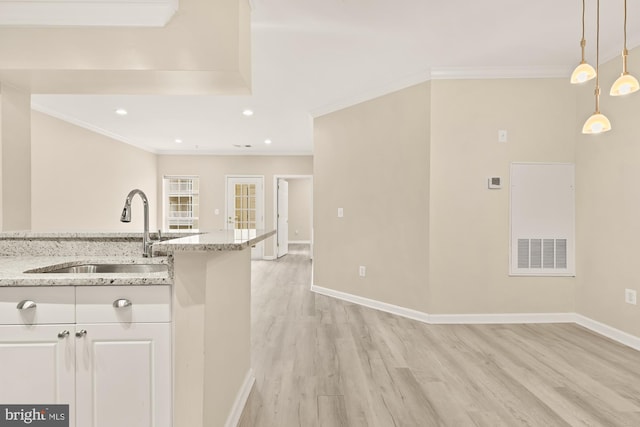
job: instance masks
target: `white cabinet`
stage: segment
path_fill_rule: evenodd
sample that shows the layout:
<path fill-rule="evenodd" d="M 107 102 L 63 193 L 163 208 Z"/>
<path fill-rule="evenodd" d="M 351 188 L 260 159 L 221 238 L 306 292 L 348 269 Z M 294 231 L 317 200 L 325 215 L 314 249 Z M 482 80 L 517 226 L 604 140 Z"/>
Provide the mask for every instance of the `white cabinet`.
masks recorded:
<path fill-rule="evenodd" d="M 0 357 L 0 403 L 70 404 L 70 426 L 87 427 L 127 426 L 144 427 L 171 427 L 172 421 L 170 286 L 85 286 L 87 287 L 0 288 Z M 23 310 L 16 308 L 22 303 Z"/>
<path fill-rule="evenodd" d="M 170 427 L 172 423 L 171 396 L 170 288 L 166 286 L 103 286 L 97 287 L 77 287 L 76 292 L 76 382 L 77 426 L 90 427 L 130 426 L 141 427 Z"/>
<path fill-rule="evenodd" d="M 71 336 L 74 325 L 38 325 L 30 326 L 22 325 L 0 326 L 0 400 L 3 404 L 70 404 L 70 412 L 74 406 L 75 392 L 74 341 Z M 74 414 L 70 413 L 70 426 L 74 426 Z"/>
<path fill-rule="evenodd" d="M 27 404 L 31 403 L 60 404 L 69 404 L 72 409 L 75 402 L 75 343 L 73 337 L 75 315 L 74 310 L 75 296 L 73 287 L 44 288 L 28 287 L 0 288 L 0 402 L 8 404 Z M 73 417 L 70 413 L 70 425 L 73 426 Z"/>

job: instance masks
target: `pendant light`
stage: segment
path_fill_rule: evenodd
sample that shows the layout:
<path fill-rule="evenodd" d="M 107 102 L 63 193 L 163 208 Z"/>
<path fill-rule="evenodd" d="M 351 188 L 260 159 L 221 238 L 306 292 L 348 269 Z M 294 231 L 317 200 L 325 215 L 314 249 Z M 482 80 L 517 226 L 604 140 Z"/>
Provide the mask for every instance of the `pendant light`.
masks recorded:
<path fill-rule="evenodd" d="M 607 117 L 600 113 L 599 108 L 599 98 L 600 94 L 599 79 L 599 40 L 600 18 L 600 0 L 597 0 L 597 12 L 596 57 L 596 78 L 595 101 L 595 113 L 589 117 L 585 123 L 582 130 L 582 134 L 599 134 L 611 130 L 611 124 Z"/>
<path fill-rule="evenodd" d="M 582 59 L 579 65 L 575 69 L 572 74 L 570 80 L 572 84 L 576 84 L 583 83 L 594 78 L 596 75 L 596 70 L 589 64 L 585 60 L 585 50 L 586 42 L 584 34 L 585 34 L 585 0 L 582 0 L 582 36 L 580 44 L 581 45 Z"/>
<path fill-rule="evenodd" d="M 640 84 L 636 78 L 628 73 L 627 68 L 627 59 L 628 55 L 627 44 L 627 1 L 624 0 L 624 44 L 622 54 L 623 68 L 621 76 L 615 81 L 611 88 L 610 93 L 611 96 L 619 96 L 629 94 L 638 91 L 640 88 Z"/>

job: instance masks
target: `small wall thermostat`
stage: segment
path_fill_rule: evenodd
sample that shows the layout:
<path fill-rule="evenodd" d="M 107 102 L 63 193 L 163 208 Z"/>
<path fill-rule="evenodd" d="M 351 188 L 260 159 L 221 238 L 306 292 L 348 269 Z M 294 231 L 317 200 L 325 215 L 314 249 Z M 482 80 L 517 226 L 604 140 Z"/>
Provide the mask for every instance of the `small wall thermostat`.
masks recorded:
<path fill-rule="evenodd" d="M 501 183 L 501 178 L 499 177 L 491 177 L 489 178 L 488 179 L 488 188 L 491 189 L 498 189 L 502 188 Z"/>

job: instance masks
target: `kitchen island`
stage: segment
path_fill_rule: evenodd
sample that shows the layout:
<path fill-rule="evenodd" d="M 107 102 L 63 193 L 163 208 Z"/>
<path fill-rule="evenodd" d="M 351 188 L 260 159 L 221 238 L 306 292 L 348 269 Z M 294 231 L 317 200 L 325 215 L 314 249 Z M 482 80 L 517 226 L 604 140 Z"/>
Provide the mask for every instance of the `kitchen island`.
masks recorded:
<path fill-rule="evenodd" d="M 174 412 L 174 427 L 236 426 L 255 379 L 250 363 L 251 247 L 276 233 L 261 231 L 245 238 L 236 235 L 233 230 L 191 236 L 167 241 L 153 246 L 154 250 L 165 251 L 172 257 L 174 266 L 173 286 Z"/>
<path fill-rule="evenodd" d="M 149 403 L 143 414 L 151 421 L 143 422 L 123 416 L 119 425 L 138 425 L 187 427 L 235 425 L 253 384 L 250 360 L 250 247 L 271 236 L 275 232 L 257 232 L 246 239 L 238 238 L 233 232 L 222 231 L 168 240 L 153 245 L 158 257 L 143 258 L 139 252 L 140 236 L 117 233 L 0 233 L 0 341 L 15 340 L 25 334 L 47 333 L 42 340 L 43 355 L 54 352 L 52 360 L 63 360 L 59 368 L 44 363 L 39 372 L 54 379 L 53 394 L 58 401 L 49 403 L 70 403 L 72 426 L 84 419 L 99 417 L 108 412 L 112 417 L 115 408 L 108 408 L 109 399 L 95 399 L 96 385 L 80 385 L 79 365 L 95 346 L 118 352 L 121 343 L 127 343 L 126 351 L 140 359 L 123 359 L 121 368 L 132 376 L 147 374 L 143 366 L 139 366 L 147 354 L 159 357 L 148 366 L 150 384 L 158 389 L 148 395 L 166 397 Z M 85 263 L 167 264 L 167 271 L 146 273 L 49 273 L 50 268 L 77 265 Z M 89 381 L 106 378 L 102 392 L 109 393 L 112 376 L 100 377 L 98 361 L 90 361 Z M 34 390 L 35 384 L 27 384 L 23 395 L 42 400 Z M 88 412 L 78 403 L 85 398 L 99 406 Z M 1 355 L 6 366 L 21 359 L 6 352 Z M 36 291 L 45 292 L 42 301 L 32 301 L 31 295 Z M 141 411 L 133 403 L 121 413 Z M 110 335 L 107 340 L 99 337 L 106 327 Z M 75 359 L 65 362 L 62 357 L 75 353 Z M 108 299 L 103 306 L 96 293 Z M 132 294 L 133 304 L 122 296 Z M 13 378 L 10 369 L 1 374 Z M 24 306 L 17 310 L 16 301 Z"/>

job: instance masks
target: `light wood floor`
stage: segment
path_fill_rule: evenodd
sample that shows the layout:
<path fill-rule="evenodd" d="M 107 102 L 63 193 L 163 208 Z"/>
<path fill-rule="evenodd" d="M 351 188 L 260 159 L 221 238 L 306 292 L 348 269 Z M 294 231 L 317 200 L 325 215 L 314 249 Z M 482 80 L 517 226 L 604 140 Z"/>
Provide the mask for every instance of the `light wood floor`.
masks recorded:
<path fill-rule="evenodd" d="M 314 294 L 309 291 L 311 266 L 304 246 L 294 246 L 290 254 L 277 261 L 258 261 L 253 265 L 253 365 L 257 379 L 242 416 L 240 427 L 441 426 L 615 426 L 640 427 L 640 353 L 571 324 L 513 325 L 428 325 Z"/>

